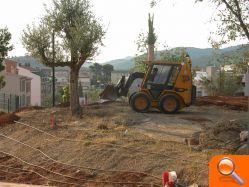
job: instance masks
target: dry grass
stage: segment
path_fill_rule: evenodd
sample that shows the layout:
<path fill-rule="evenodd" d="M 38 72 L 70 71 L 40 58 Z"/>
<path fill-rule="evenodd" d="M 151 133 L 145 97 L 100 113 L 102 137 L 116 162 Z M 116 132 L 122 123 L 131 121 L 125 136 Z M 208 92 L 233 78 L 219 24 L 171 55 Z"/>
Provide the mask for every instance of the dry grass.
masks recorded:
<path fill-rule="evenodd" d="M 111 103 L 113 104 L 88 106 L 84 108 L 84 114 L 82 119 L 73 119 L 68 112 L 68 108 L 59 108 L 39 110 L 23 111 L 18 113 L 23 121 L 47 132 L 51 133 L 55 136 L 76 140 L 76 142 L 72 142 L 53 138 L 29 128 L 18 125 L 13 126 L 11 125 L 0 127 L 1 132 L 7 135 L 29 144 L 43 151 L 51 156 L 55 159 L 75 165 L 106 169 L 117 169 L 126 170 L 145 171 L 161 178 L 161 173 L 166 170 L 176 170 L 182 182 L 186 184 L 190 184 L 194 182 L 202 186 L 207 186 L 208 174 L 208 161 L 214 154 L 225 153 L 220 150 L 216 150 L 200 151 L 190 148 L 182 143 L 178 143 L 173 141 L 166 141 L 149 137 L 133 128 L 133 125 L 145 123 L 143 115 L 139 115 L 131 111 L 130 108 L 122 103 Z M 7 140 L 0 138 L 0 144 L 1 148 L 34 163 L 39 164 L 45 160 L 39 153 L 28 148 Z M 49 117 L 51 111 L 56 111 L 56 117 L 58 125 L 58 129 L 52 131 L 49 126 Z M 121 180 L 119 174 L 109 173 L 97 173 L 97 179 L 110 179 Z M 145 177 L 138 177 L 138 181 L 145 181 L 152 180 Z M 110 143 L 116 145 L 104 145 L 100 143 Z M 127 148 L 119 147 L 123 146 Z"/>

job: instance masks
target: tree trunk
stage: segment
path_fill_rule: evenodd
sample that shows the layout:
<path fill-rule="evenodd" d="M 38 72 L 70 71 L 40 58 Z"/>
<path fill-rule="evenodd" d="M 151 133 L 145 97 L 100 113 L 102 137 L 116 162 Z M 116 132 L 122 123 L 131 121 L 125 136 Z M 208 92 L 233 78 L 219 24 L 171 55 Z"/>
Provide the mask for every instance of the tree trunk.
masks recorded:
<path fill-rule="evenodd" d="M 80 106 L 79 100 L 78 83 L 79 68 L 72 68 L 71 66 L 70 73 L 70 107 L 72 115 L 72 116 L 81 117 L 82 111 L 81 107 Z"/>
<path fill-rule="evenodd" d="M 148 61 L 153 61 L 154 59 L 154 45 L 153 44 L 149 44 L 148 47 Z"/>

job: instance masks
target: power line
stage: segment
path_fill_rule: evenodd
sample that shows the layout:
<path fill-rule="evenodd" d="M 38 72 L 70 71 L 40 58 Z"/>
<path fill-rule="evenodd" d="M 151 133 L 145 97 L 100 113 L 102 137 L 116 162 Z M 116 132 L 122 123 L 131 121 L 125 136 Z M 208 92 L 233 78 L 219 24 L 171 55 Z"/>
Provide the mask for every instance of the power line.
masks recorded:
<path fill-rule="evenodd" d="M 128 173 L 132 173 L 145 175 L 153 178 L 161 180 L 161 178 L 151 174 L 145 173 L 147 172 L 137 171 L 120 170 L 108 170 L 95 168 L 84 166 L 70 164 L 64 163 L 60 161 L 54 159 L 42 151 L 27 144 L 13 138 L 6 136 L 5 135 L 0 133 L 0 136 L 18 143 L 30 148 L 31 149 L 37 151 L 45 157 L 50 160 L 56 163 L 57 163 L 68 166 L 73 167 L 84 168 L 82 169 L 93 170 L 103 172 L 111 172 Z"/>

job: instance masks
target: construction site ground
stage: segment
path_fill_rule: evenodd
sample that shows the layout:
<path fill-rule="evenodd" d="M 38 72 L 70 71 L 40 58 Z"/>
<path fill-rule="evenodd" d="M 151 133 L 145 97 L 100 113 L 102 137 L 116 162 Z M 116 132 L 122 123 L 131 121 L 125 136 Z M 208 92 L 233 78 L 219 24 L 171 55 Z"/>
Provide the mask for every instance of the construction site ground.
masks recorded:
<path fill-rule="evenodd" d="M 147 113 L 135 113 L 126 102 L 110 102 L 108 103 L 84 106 L 82 119 L 72 118 L 68 108 L 61 107 L 41 109 L 37 108 L 23 110 L 17 113 L 20 118 L 19 123 L 5 124 L 0 125 L 0 182 L 22 183 L 38 185 L 65 186 L 144 186 L 161 186 L 161 175 L 163 171 L 177 171 L 180 185 L 185 186 L 196 183 L 200 186 L 208 186 L 208 162 L 215 154 L 232 153 L 240 146 L 239 137 L 240 130 L 244 130 L 247 119 L 247 112 L 240 110 L 233 110 L 220 106 L 192 106 L 184 109 L 177 114 L 171 115 L 159 113 L 158 111 L 151 111 Z M 57 129 L 50 129 L 50 114 L 55 110 Z M 195 137 L 199 136 L 199 145 L 186 145 L 186 139 Z"/>

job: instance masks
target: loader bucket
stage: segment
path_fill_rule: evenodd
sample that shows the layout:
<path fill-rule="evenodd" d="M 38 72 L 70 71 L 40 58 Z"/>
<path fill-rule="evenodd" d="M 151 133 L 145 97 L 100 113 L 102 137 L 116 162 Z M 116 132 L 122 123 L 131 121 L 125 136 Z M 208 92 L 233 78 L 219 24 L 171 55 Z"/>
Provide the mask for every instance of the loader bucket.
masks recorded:
<path fill-rule="evenodd" d="M 112 101 L 117 99 L 118 97 L 118 95 L 116 87 L 113 85 L 107 85 L 105 89 L 99 94 L 100 98 L 101 99 L 106 100 L 110 100 Z"/>

